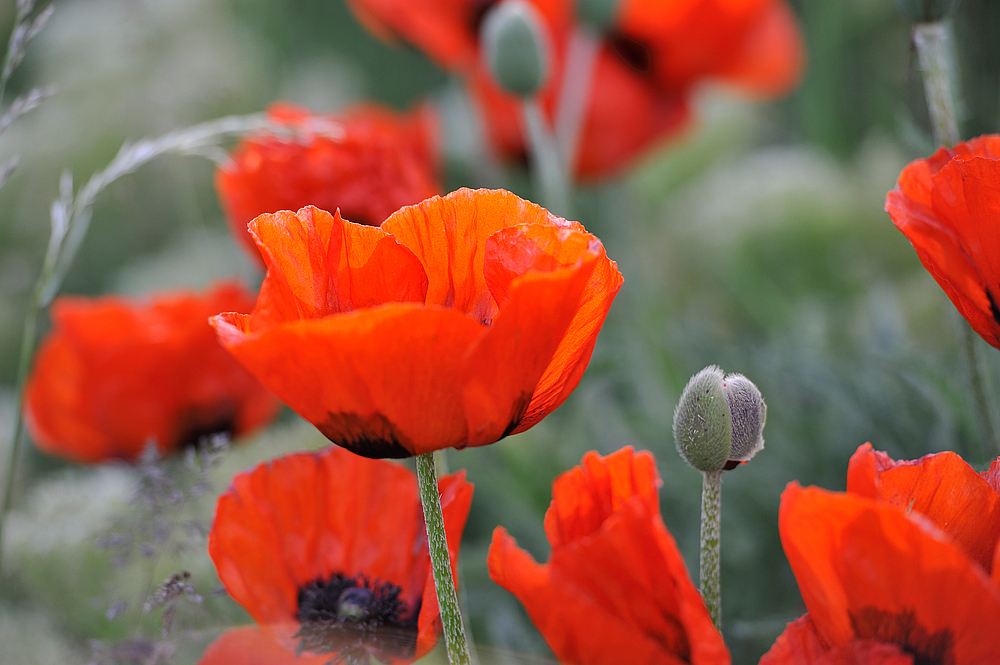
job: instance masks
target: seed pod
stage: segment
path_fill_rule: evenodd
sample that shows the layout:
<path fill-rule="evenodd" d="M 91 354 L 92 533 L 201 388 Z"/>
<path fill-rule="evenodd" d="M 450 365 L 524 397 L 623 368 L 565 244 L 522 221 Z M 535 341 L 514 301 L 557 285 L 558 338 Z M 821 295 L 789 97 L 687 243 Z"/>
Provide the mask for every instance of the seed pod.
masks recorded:
<path fill-rule="evenodd" d="M 742 374 L 727 375 L 717 366 L 712 365 L 702 370 L 691 378 L 683 392 L 674 413 L 673 432 L 678 451 L 687 462 L 697 469 L 706 472 L 732 468 L 752 458 L 764 445 L 762 431 L 766 417 L 766 406 L 758 388 Z"/>
<path fill-rule="evenodd" d="M 549 39 L 546 33 L 544 20 L 533 6 L 522 0 L 506 0 L 490 10 L 483 24 L 482 41 L 490 71 L 499 86 L 507 92 L 523 97 L 533 96 L 543 87 L 549 75 L 550 63 L 550 52 Z"/>

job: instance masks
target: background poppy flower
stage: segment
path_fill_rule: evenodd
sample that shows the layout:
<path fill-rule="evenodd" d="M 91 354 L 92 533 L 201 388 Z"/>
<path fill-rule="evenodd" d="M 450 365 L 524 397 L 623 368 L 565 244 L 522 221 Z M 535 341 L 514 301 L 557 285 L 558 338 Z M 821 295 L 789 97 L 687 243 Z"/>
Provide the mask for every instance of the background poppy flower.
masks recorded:
<path fill-rule="evenodd" d="M 885 209 L 898 229 L 909 239 L 921 261 L 975 331 L 992 346 L 1000 348 L 1000 253 L 1000 224 L 996 223 L 1000 202 L 1000 135 L 988 135 L 955 145 L 954 149 L 942 148 L 929 158 L 916 160 L 902 170 L 895 189 L 887 195 Z"/>
<path fill-rule="evenodd" d="M 604 458 L 593 452 L 587 453 L 581 464 L 558 477 L 553 485 L 553 499 L 545 517 L 545 530 L 552 549 L 547 564 L 539 564 L 501 527 L 496 528 L 487 558 L 491 579 L 516 595 L 560 662 L 590 665 L 621 663 L 688 663 L 695 665 L 730 662 L 729 653 L 685 567 L 674 540 L 664 526 L 659 511 L 658 489 L 660 482 L 652 454 L 626 447 Z"/>
<path fill-rule="evenodd" d="M 943 663 L 959 665 L 1000 662 L 1000 636 L 995 629 L 1000 621 L 1000 589 L 957 543 L 920 514 L 854 494 L 835 493 L 815 488 L 803 488 L 793 481 L 783 492 L 778 522 L 782 543 L 809 614 L 790 626 L 760 662 L 764 665 L 819 663 Z M 872 643 L 890 644 L 913 660 L 909 662 L 891 650 L 886 651 Z"/>
<path fill-rule="evenodd" d="M 257 264 L 264 267 L 253 239 L 247 231 L 247 224 L 258 215 L 283 210 L 296 210 L 309 204 L 333 211 L 338 208 L 352 221 L 377 226 L 398 208 L 421 201 L 440 192 L 436 138 L 436 120 L 430 106 L 421 106 L 406 115 L 372 104 L 355 106 L 339 114 L 319 115 L 286 103 L 278 103 L 269 108 L 267 117 L 274 122 L 295 129 L 296 136 L 257 135 L 246 138 L 234 149 L 230 160 L 216 171 L 215 185 L 232 231 Z"/>
<path fill-rule="evenodd" d="M 149 442 L 154 442 L 162 453 L 168 453 L 207 434 L 226 432 L 239 436 L 267 424 L 277 413 L 279 402 L 221 347 L 206 319 L 221 308 L 249 310 L 253 297 L 235 282 L 220 285 L 204 295 L 185 293 L 165 294 L 140 304 L 117 298 L 58 298 L 52 306 L 53 330 L 42 343 L 25 389 L 26 423 L 36 443 L 43 451 L 81 462 L 137 458 Z"/>
<path fill-rule="evenodd" d="M 598 239 L 583 229 L 505 191 L 461 190 L 398 210 L 379 228 L 357 225 L 313 207 L 258 217 L 249 227 L 269 268 L 255 308 L 249 316 L 229 313 L 212 318 L 222 343 L 270 389 L 335 443 L 368 457 L 404 457 L 443 448 L 485 445 L 532 426 L 564 401 L 583 375 L 605 316 L 623 280 Z"/>
<path fill-rule="evenodd" d="M 574 172 L 583 179 L 605 178 L 627 166 L 652 145 L 682 130 L 691 115 L 688 102 L 692 89 L 702 80 L 717 80 L 758 96 L 771 97 L 786 93 L 800 78 L 805 55 L 796 21 L 785 0 L 686 0 L 678 3 L 659 0 L 623 0 L 616 23 L 604 36 L 595 65 Z M 519 99 L 503 93 L 492 80 L 478 44 L 481 21 L 495 2 L 480 0 L 352 0 L 349 4 L 367 28 L 389 40 L 402 39 L 417 46 L 443 67 L 468 74 L 490 140 L 503 157 L 517 159 L 526 154 Z M 550 117 L 554 117 L 575 19 L 574 3 L 567 0 L 530 0 L 546 21 L 552 45 L 553 73 L 540 98 Z"/>
<path fill-rule="evenodd" d="M 962 547 L 970 558 L 978 563 L 989 573 L 992 569 L 994 552 L 1000 540 L 1000 496 L 985 478 L 985 474 L 979 474 L 958 455 L 952 452 L 931 454 L 912 461 L 894 461 L 886 453 L 873 450 L 870 442 L 860 446 L 851 459 L 848 468 L 847 491 L 924 515 Z"/>
<path fill-rule="evenodd" d="M 373 655 L 378 659 L 405 663 L 426 654 L 435 644 L 441 628 L 415 474 L 399 464 L 359 457 L 334 446 L 322 452 L 291 454 L 235 476 L 231 488 L 220 497 L 209 539 L 209 552 L 227 592 L 267 631 L 225 637 L 224 650 L 249 648 L 246 644 L 277 642 L 292 654 L 298 649 L 318 654 Z M 456 567 L 459 545 L 474 491 L 461 472 L 441 478 L 439 483 L 452 567 Z"/>

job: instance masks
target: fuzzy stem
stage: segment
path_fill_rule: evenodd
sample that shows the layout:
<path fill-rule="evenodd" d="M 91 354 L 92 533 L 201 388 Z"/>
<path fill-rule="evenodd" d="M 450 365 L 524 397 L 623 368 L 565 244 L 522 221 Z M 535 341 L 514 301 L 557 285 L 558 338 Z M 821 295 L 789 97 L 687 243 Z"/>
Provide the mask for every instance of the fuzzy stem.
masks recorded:
<path fill-rule="evenodd" d="M 429 551 L 449 662 L 453 665 L 470 665 L 471 657 L 460 610 L 451 567 L 435 464 L 433 453 L 426 453 L 416 457 L 416 465 L 421 502 L 423 507 Z"/>
<path fill-rule="evenodd" d="M 528 144 L 531 161 L 531 170 L 536 190 L 546 208 L 557 215 L 568 218 L 572 215 L 569 206 L 569 185 L 566 171 L 562 163 L 559 148 L 544 116 L 537 99 L 525 98 L 522 102 L 523 119 L 527 130 Z"/>
<path fill-rule="evenodd" d="M 913 39 L 917 49 L 920 64 L 923 74 L 928 108 L 934 128 L 936 142 L 950 148 L 960 141 L 951 77 L 954 67 L 951 55 L 948 30 L 944 22 L 917 24 L 914 28 Z"/>
<path fill-rule="evenodd" d="M 703 485 L 701 513 L 700 583 L 702 596 L 715 626 L 721 631 L 720 547 L 721 519 L 721 488 L 722 470 L 703 472 Z"/>

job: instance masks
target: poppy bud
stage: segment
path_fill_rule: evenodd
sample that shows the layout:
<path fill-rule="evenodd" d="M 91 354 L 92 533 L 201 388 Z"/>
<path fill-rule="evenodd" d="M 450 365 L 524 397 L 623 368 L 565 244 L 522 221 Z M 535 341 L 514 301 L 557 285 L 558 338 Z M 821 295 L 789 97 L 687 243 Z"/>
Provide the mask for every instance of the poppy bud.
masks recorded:
<path fill-rule="evenodd" d="M 548 77 L 550 65 L 549 40 L 544 27 L 544 20 L 535 8 L 522 0 L 506 0 L 490 11 L 483 24 L 482 39 L 490 72 L 501 88 L 510 93 L 523 97 L 533 96 L 542 88 Z"/>
<path fill-rule="evenodd" d="M 691 378 L 684 390 L 674 413 L 673 430 L 678 451 L 687 462 L 697 469 L 704 472 L 733 468 L 740 463 L 747 461 L 763 447 L 762 431 L 766 417 L 766 408 L 760 392 L 755 385 L 744 376 L 737 374 L 725 375 L 719 367 L 712 365 L 702 370 Z"/>
<path fill-rule="evenodd" d="M 954 0 L 896 0 L 896 4 L 903 15 L 912 22 L 921 23 L 937 22 L 941 20 L 950 12 L 954 5 Z"/>
<path fill-rule="evenodd" d="M 576 12 L 579 19 L 600 31 L 606 31 L 614 27 L 619 11 L 620 0 L 577 0 L 576 7 Z"/>

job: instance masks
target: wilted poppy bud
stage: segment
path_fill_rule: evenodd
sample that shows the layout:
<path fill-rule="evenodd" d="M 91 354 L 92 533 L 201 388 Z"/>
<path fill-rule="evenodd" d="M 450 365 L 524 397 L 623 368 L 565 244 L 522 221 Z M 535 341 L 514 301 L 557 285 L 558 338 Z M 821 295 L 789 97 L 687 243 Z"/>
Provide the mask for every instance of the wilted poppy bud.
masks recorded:
<path fill-rule="evenodd" d="M 766 408 L 760 392 L 752 382 L 740 374 L 725 375 L 719 367 L 712 365 L 702 370 L 691 378 L 684 390 L 674 413 L 673 426 L 674 437 L 679 452 L 686 461 L 697 469 L 706 472 L 732 468 L 752 458 L 764 445 L 762 433 L 766 418 Z"/>
<path fill-rule="evenodd" d="M 940 21 L 950 12 L 954 5 L 954 0 L 896 0 L 896 4 L 903 15 L 912 22 L 923 23 Z"/>
<path fill-rule="evenodd" d="M 482 30 L 483 46 L 491 74 L 502 89 L 510 93 L 523 97 L 533 96 L 542 88 L 548 76 L 550 67 L 550 48 L 543 18 L 533 6 L 522 0 L 506 0 L 492 9 L 485 19 Z"/>
<path fill-rule="evenodd" d="M 576 11 L 578 18 L 583 22 L 588 24 L 601 31 L 609 30 L 614 26 L 618 17 L 620 0 L 577 0 Z"/>

